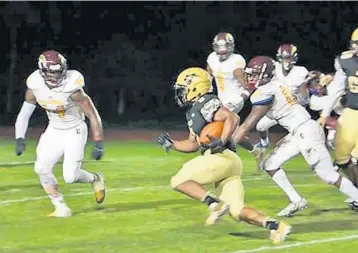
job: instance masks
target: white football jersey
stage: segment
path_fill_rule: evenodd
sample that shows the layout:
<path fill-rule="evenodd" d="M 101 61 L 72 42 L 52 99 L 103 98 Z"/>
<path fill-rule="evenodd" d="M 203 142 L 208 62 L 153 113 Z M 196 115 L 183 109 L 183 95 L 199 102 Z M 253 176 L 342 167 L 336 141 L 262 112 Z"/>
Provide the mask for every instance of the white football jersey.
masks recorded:
<path fill-rule="evenodd" d="M 244 58 L 239 54 L 231 54 L 227 60 L 220 62 L 219 58 L 215 52 L 212 52 L 207 59 L 207 64 L 211 69 L 217 85 L 218 89 L 218 96 L 221 101 L 225 104 L 226 103 L 235 102 L 241 95 L 243 91 L 242 84 L 240 84 L 233 74 L 234 70 L 238 68 L 244 69 L 246 66 L 246 62 Z"/>
<path fill-rule="evenodd" d="M 290 86 L 293 94 L 297 96 L 298 90 L 298 88 L 304 81 L 309 72 L 308 71 L 305 67 L 301 66 L 293 66 L 292 68 L 287 75 L 287 76 L 284 75 L 283 70 L 282 64 L 278 62 L 275 62 L 276 70 L 275 69 L 276 76 L 284 81 L 285 85 L 286 85 Z"/>
<path fill-rule="evenodd" d="M 61 86 L 51 89 L 46 85 L 44 80 L 40 74 L 39 70 L 36 70 L 27 78 L 26 83 L 28 89 L 32 90 L 37 102 L 47 113 L 49 121 L 49 125 L 57 129 L 70 129 L 76 127 L 84 121 L 85 117 L 83 112 L 73 100 L 70 97 L 74 92 L 84 87 L 85 84 L 83 75 L 79 72 L 75 70 L 68 70 Z"/>
<path fill-rule="evenodd" d="M 272 102 L 272 106 L 265 116 L 275 120 L 283 127 L 291 133 L 294 133 L 297 128 L 304 123 L 311 119 L 310 115 L 305 108 L 298 104 L 296 97 L 290 92 L 290 88 L 287 84 L 286 86 L 283 81 L 276 77 L 270 81 L 272 82 L 265 85 L 259 86 L 253 94 L 252 94 L 250 99 L 253 105 L 264 105 Z"/>

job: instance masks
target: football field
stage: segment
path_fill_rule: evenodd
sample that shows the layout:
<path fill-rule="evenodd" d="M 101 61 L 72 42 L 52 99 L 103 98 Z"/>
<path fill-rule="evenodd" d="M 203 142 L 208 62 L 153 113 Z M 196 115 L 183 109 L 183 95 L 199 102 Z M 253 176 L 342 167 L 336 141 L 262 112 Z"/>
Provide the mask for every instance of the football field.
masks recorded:
<path fill-rule="evenodd" d="M 167 156 L 162 149 L 154 143 L 135 141 L 106 142 L 106 152 L 103 160 L 96 162 L 90 158 L 91 145 L 88 145 L 84 167 L 90 171 L 103 173 L 106 179 L 107 197 L 103 204 L 97 205 L 89 185 L 81 184 L 65 185 L 61 177 L 61 164 L 56 165 L 56 173 L 63 193 L 70 207 L 74 213 L 74 217 L 58 219 L 46 218 L 47 214 L 53 211 L 51 203 L 40 187 L 37 177 L 33 170 L 33 163 L 35 156 L 35 141 L 28 143 L 26 152 L 20 157 L 15 156 L 13 142 L 3 140 L 0 145 L 0 253 L 7 253 L 60 253 L 64 252 L 77 253 L 149 253 L 234 253 L 267 252 L 313 253 L 324 252 L 356 252 L 358 247 L 358 216 L 344 204 L 345 197 L 332 187 L 324 184 L 309 169 L 300 156 L 285 165 L 287 174 L 298 190 L 309 202 L 309 207 L 292 218 L 286 219 L 293 227 L 293 232 L 281 246 L 273 246 L 269 240 L 269 234 L 267 230 L 232 221 L 229 216 L 225 217 L 214 227 L 205 227 L 204 222 L 208 213 L 206 206 L 170 189 L 169 185 L 170 179 L 183 163 L 195 155 L 182 154 L 171 151 Z M 246 203 L 250 206 L 256 207 L 267 214 L 273 216 L 288 204 L 286 197 L 267 175 L 256 171 L 255 162 L 248 153 L 240 149 L 239 154 L 243 160 L 244 168 L 243 177 Z"/>

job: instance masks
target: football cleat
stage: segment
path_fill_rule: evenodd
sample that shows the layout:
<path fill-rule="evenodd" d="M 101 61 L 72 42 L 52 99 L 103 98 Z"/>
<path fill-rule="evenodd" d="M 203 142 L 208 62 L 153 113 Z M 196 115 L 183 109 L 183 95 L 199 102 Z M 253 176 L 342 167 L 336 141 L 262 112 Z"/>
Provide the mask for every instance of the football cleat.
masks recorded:
<path fill-rule="evenodd" d="M 291 203 L 284 209 L 277 214 L 277 216 L 282 217 L 289 217 L 301 210 L 302 210 L 308 207 L 308 202 L 306 199 L 302 198 L 299 202 L 295 203 Z"/>
<path fill-rule="evenodd" d="M 270 239 L 272 240 L 273 244 L 279 244 L 284 241 L 287 236 L 287 235 L 291 233 L 292 227 L 289 225 L 283 222 L 280 222 L 277 230 L 271 230 Z"/>
<path fill-rule="evenodd" d="M 357 201 L 353 201 L 348 204 L 350 205 L 348 205 L 351 210 L 358 212 L 358 202 Z"/>
<path fill-rule="evenodd" d="M 103 202 L 105 198 L 105 191 L 104 176 L 100 173 L 95 173 L 96 178 L 94 182 L 91 184 L 93 188 L 93 190 L 95 197 L 96 202 L 99 204 Z"/>
<path fill-rule="evenodd" d="M 66 205 L 62 205 L 62 206 L 56 208 L 55 211 L 47 215 L 47 217 L 54 217 L 58 218 L 62 217 L 60 218 L 68 217 L 72 216 L 72 212 L 70 208 Z"/>
<path fill-rule="evenodd" d="M 214 225 L 219 219 L 229 211 L 229 205 L 225 203 L 222 201 L 220 201 L 220 202 L 214 205 L 213 203 L 209 208 L 210 208 L 210 214 L 206 220 L 205 225 L 208 226 Z"/>

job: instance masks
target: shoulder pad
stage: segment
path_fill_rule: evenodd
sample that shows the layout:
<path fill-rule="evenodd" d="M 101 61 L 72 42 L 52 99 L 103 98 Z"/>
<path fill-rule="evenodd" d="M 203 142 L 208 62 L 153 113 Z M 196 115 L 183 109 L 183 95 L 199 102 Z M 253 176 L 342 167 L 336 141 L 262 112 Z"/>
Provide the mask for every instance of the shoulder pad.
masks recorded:
<path fill-rule="evenodd" d="M 251 95 L 250 100 L 253 106 L 254 105 L 264 105 L 269 104 L 273 101 L 274 97 L 274 92 L 270 89 L 269 84 L 265 85 L 260 87 Z"/>
<path fill-rule="evenodd" d="M 26 80 L 26 85 L 28 89 L 34 90 L 39 89 L 44 82 L 43 78 L 42 77 L 39 72 L 39 70 L 37 70 L 30 74 Z"/>
<path fill-rule="evenodd" d="M 246 66 L 246 62 L 244 58 L 239 54 L 233 54 L 232 57 L 233 55 L 232 59 L 234 60 L 232 60 L 234 63 L 237 69 L 238 68 L 245 68 Z"/>
<path fill-rule="evenodd" d="M 346 51 L 342 52 L 340 56 L 339 55 L 339 59 L 345 60 L 343 59 L 349 59 L 353 57 L 355 52 L 354 50 L 348 50 L 350 51 Z"/>
<path fill-rule="evenodd" d="M 67 93 L 72 93 L 84 87 L 85 85 L 84 78 L 82 74 L 79 71 L 75 70 L 68 70 L 67 77 L 68 79 L 65 85 L 64 84 L 64 89 L 61 91 Z"/>
<path fill-rule="evenodd" d="M 221 101 L 215 96 L 209 98 L 204 104 L 201 109 L 200 112 L 205 120 L 208 122 L 212 122 L 213 118 L 215 114 L 219 109 L 222 105 Z"/>
<path fill-rule="evenodd" d="M 309 72 L 306 67 L 302 66 L 298 66 L 301 68 L 299 68 L 301 73 L 306 76 Z"/>
<path fill-rule="evenodd" d="M 213 63 L 211 62 L 213 62 L 215 58 L 213 57 L 217 56 L 215 54 L 217 53 L 213 52 L 211 53 L 210 53 L 207 59 L 207 62 L 209 65 Z"/>

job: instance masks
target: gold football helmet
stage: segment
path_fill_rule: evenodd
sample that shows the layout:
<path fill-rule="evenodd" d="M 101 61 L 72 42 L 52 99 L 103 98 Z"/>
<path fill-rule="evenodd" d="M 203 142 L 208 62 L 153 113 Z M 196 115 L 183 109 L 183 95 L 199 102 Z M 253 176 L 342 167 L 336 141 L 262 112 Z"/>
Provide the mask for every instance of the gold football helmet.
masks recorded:
<path fill-rule="evenodd" d="M 354 50 L 358 50 L 358 28 L 356 28 L 353 32 L 351 36 L 350 43 L 350 49 Z"/>
<path fill-rule="evenodd" d="M 181 107 L 183 107 L 198 100 L 202 96 L 212 91 L 211 79 L 209 73 L 203 69 L 198 67 L 194 67 L 183 70 L 178 76 L 174 85 L 175 97 L 177 104 Z"/>

